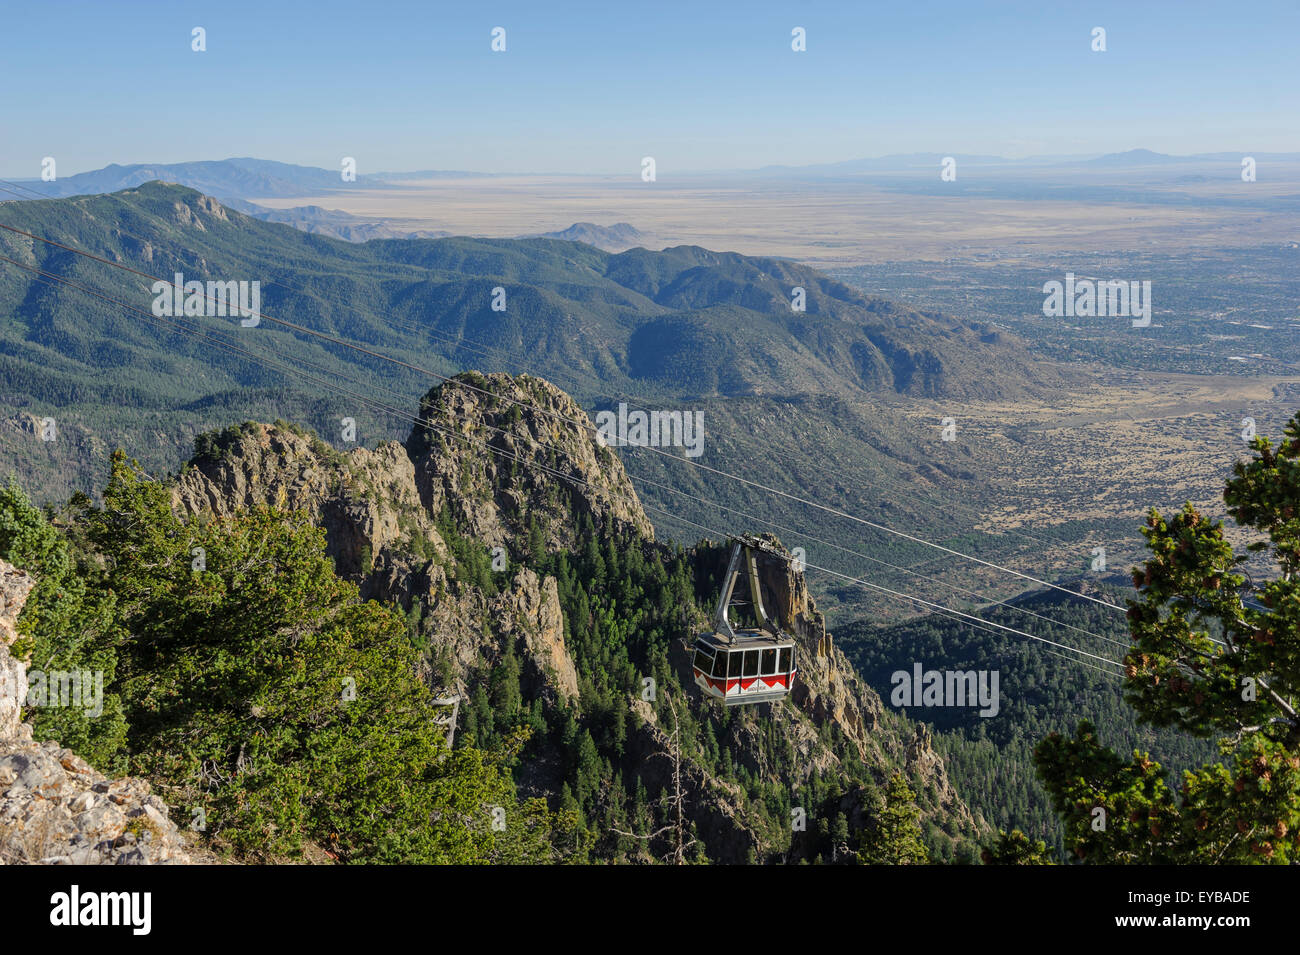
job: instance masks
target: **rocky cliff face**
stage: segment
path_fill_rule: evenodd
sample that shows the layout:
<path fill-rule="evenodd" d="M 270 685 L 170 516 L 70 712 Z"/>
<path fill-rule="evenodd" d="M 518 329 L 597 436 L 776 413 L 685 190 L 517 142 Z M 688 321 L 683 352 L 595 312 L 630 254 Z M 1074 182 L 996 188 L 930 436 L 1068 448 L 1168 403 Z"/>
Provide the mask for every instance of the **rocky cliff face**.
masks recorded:
<path fill-rule="evenodd" d="M 573 545 L 579 517 L 586 514 L 599 526 L 631 526 L 649 535 L 651 529 L 618 459 L 592 441 L 583 443 L 581 430 L 559 419 L 586 420 L 586 414 L 561 392 L 537 379 L 466 375 L 465 387 L 449 384 L 433 389 L 422 403 L 422 416 L 406 445 L 391 442 L 341 453 L 292 426 L 249 423 L 213 437 L 178 478 L 171 493 L 177 512 L 224 517 L 261 504 L 306 511 L 326 533 L 328 551 L 340 574 L 359 583 L 364 597 L 396 602 L 407 612 L 419 605 L 422 629 L 431 635 L 453 670 L 445 681 L 426 674 L 443 692 L 464 694 L 511 649 L 528 664 L 530 681 L 539 695 L 554 700 L 576 701 L 578 676 L 565 644 L 563 622 L 555 581 L 524 568 L 509 574 L 500 593 L 490 594 L 460 580 L 437 520 L 445 513 L 462 532 L 493 548 L 527 541 L 531 521 L 537 525 L 549 550 Z M 527 460 L 545 460 L 547 467 L 573 477 L 576 483 L 540 480 L 524 465 L 513 468 L 482 446 L 484 441 Z M 510 399 L 542 406 L 549 414 L 512 412 Z M 543 441 L 560 451 L 540 448 Z"/>
<path fill-rule="evenodd" d="M 630 527 L 649 540 L 654 532 L 618 456 L 595 440 L 594 427 L 586 413 L 566 394 L 539 378 L 497 374 L 484 376 L 471 373 L 458 376 L 464 387 L 445 386 L 432 390 L 421 403 L 420 420 L 407 443 L 422 500 L 431 514 L 449 506 L 470 535 L 493 546 L 528 537 L 531 522 L 538 525 L 548 549 L 569 548 L 576 540 L 579 517 L 589 517 L 599 532 Z M 484 449 L 485 442 L 498 453 Z"/>
<path fill-rule="evenodd" d="M 428 393 L 408 442 L 341 452 L 290 426 L 247 424 L 210 439 L 174 483 L 173 502 L 179 513 L 225 515 L 265 504 L 306 510 L 324 531 L 338 572 L 360 583 L 364 595 L 419 611 L 421 629 L 445 669 L 425 675 L 439 691 L 470 695 L 509 651 L 523 664 L 522 685 L 527 698 L 569 704 L 580 712 L 579 675 L 565 641 L 565 624 L 555 579 L 513 565 L 490 593 L 461 576 L 449 533 L 517 556 L 538 545 L 553 553 L 574 548 L 585 520 L 600 533 L 631 533 L 653 548 L 653 528 L 617 455 L 597 441 L 586 415 L 567 395 L 538 378 L 467 374 Z M 718 739 L 755 778 L 800 788 L 813 779 L 845 773 L 844 760 L 861 761 L 882 781 L 893 770 L 908 769 L 928 795 L 929 811 L 972 831 L 975 825 L 947 779 L 941 758 L 890 714 L 839 651 L 799 572 L 775 560 L 759 564 L 765 598 L 798 641 L 799 673 L 788 703 L 735 712 Z M 775 851 L 781 834 L 765 831 L 738 782 L 718 776 L 687 753 L 680 764 L 684 783 L 692 792 L 690 818 L 716 861 L 736 862 Z M 652 793 L 671 784 L 672 729 L 651 705 L 631 698 L 627 755 Z M 669 661 L 679 676 L 680 699 L 696 719 L 717 720 L 717 706 L 694 693 L 689 652 L 691 632 L 670 647 Z M 757 711 L 771 718 L 788 747 L 780 757 Z M 696 560 L 726 561 L 724 552 L 696 553 Z"/>
<path fill-rule="evenodd" d="M 20 732 L 22 708 L 27 697 L 28 687 L 24 663 L 10 655 L 9 649 L 17 639 L 16 623 L 19 615 L 35 582 L 31 576 L 0 559 L 0 744 L 12 739 Z"/>
<path fill-rule="evenodd" d="M 447 547 L 420 502 L 413 465 L 401 445 L 389 441 L 372 451 L 360 448 L 342 455 L 313 436 L 288 426 L 249 423 L 219 434 L 181 474 L 173 490 L 173 501 L 179 512 L 226 517 L 260 505 L 307 511 L 325 531 L 329 552 L 341 574 L 353 579 L 367 579 L 375 567 L 386 567 L 390 578 L 404 565 L 400 556 L 426 551 L 445 559 Z"/>
<path fill-rule="evenodd" d="M 16 619 L 36 581 L 0 559 L 0 864 L 42 863 L 47 864 L 187 864 L 196 861 L 160 798 L 152 795 L 148 782 L 135 778 L 110 779 L 94 770 L 73 752 L 52 741 L 34 742 L 31 725 L 19 721 L 27 693 L 26 665 L 8 652 L 16 637 Z"/>

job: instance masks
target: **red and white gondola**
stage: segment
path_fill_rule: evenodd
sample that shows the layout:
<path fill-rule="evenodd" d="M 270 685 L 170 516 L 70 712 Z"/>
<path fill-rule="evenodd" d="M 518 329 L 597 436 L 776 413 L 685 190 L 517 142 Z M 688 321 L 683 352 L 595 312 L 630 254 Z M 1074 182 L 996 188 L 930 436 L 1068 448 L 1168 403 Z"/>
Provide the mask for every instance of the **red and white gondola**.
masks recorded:
<path fill-rule="evenodd" d="M 738 538 L 733 541 L 732 553 L 715 615 L 713 632 L 697 634 L 694 646 L 693 669 L 695 682 L 705 694 L 730 706 L 781 700 L 789 694 L 797 671 L 794 641 L 768 613 L 762 601 L 757 562 L 759 553 L 788 562 L 789 558 L 757 539 Z M 758 629 L 734 629 L 728 618 L 736 583 L 743 569 L 746 573 Z"/>

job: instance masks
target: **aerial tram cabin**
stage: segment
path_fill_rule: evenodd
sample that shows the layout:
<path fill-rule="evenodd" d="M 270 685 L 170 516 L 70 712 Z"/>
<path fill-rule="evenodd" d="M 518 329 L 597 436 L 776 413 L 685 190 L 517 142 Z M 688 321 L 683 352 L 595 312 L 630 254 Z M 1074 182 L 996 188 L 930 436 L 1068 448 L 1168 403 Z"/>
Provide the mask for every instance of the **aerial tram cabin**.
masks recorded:
<path fill-rule="evenodd" d="M 796 673 L 796 665 L 793 638 L 784 632 L 763 606 L 757 563 L 759 555 L 788 563 L 788 557 L 756 538 L 738 538 L 733 541 L 733 549 L 714 618 L 714 632 L 699 634 L 695 640 L 693 666 L 695 682 L 705 694 L 723 702 L 728 706 L 780 700 L 788 696 Z M 734 589 L 742 571 L 746 574 L 756 619 L 760 622 L 757 629 L 735 629 L 728 619 L 730 607 L 742 601 L 733 601 Z"/>

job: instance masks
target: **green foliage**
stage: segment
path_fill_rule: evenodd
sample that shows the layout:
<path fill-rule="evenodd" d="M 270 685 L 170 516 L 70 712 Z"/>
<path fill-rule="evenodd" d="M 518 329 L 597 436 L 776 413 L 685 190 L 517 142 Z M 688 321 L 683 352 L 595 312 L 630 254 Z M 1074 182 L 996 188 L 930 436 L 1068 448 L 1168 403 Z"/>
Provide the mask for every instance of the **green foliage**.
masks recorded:
<path fill-rule="evenodd" d="M 265 508 L 206 524 L 173 516 L 165 488 L 143 476 L 118 452 L 102 510 L 88 512 L 89 535 L 111 565 L 108 580 L 133 639 L 124 649 L 120 685 L 131 719 L 130 743 L 135 770 L 151 778 L 186 821 L 194 808 L 204 808 L 211 838 L 246 858 L 293 856 L 310 839 L 346 862 L 452 862 L 529 861 L 551 852 L 550 832 L 572 830 L 572 820 L 518 804 L 505 764 L 523 743 L 509 738 L 492 754 L 469 747 L 447 752 L 428 689 L 415 677 L 415 653 L 398 612 L 358 598 L 356 587 L 336 577 L 325 553 L 323 533 L 301 516 Z M 497 807 L 506 829 L 492 828 Z"/>
<path fill-rule="evenodd" d="M 1266 437 L 1255 438 L 1253 459 L 1236 464 L 1223 496 L 1236 523 L 1261 535 L 1248 550 L 1271 553 L 1277 576 L 1254 585 L 1239 570 L 1247 555 L 1234 553 L 1219 522 L 1206 519 L 1189 503 L 1171 517 L 1152 509 L 1144 533 L 1151 556 L 1133 575 L 1140 596 L 1128 604 L 1133 647 L 1127 656 L 1126 698 L 1144 721 L 1201 736 L 1219 736 L 1222 761 L 1186 771 L 1177 791 L 1168 785 L 1160 766 L 1140 751 L 1127 760 L 1100 744 L 1092 724 L 1082 723 L 1071 740 L 1053 733 L 1036 750 L 1038 770 L 1066 827 L 1074 854 L 1088 862 L 1191 863 L 1295 862 L 1300 853 L 1300 723 L 1293 703 L 1300 691 L 1300 474 L 1300 416 L 1295 417 L 1276 450 Z"/>
<path fill-rule="evenodd" d="M 80 564 L 72 545 L 12 480 L 0 492 L 0 556 L 37 579 L 17 624 L 19 639 L 11 650 L 21 659 L 29 660 L 29 681 L 47 687 L 40 705 L 28 707 L 25 718 L 32 723 L 36 739 L 55 739 L 107 773 L 119 768 L 124 754 L 126 724 L 119 695 L 111 691 L 117 669 L 117 647 L 123 636 L 116 619 L 113 596 L 87 584 L 92 568 Z M 79 701 L 48 690 L 73 673 L 78 674 Z M 90 686 L 99 686 L 102 700 L 87 699 Z"/>
<path fill-rule="evenodd" d="M 987 865 L 1049 865 L 1054 863 L 1050 856 L 1045 842 L 1032 840 L 1017 828 L 1009 832 L 999 831 L 997 839 L 990 845 L 984 848 L 981 853 L 981 861 Z"/>
<path fill-rule="evenodd" d="M 243 437 L 256 434 L 258 429 L 254 422 L 248 421 L 239 425 L 231 426 L 221 430 L 201 433 L 194 438 L 194 459 L 219 461 L 223 455 Z"/>
<path fill-rule="evenodd" d="M 868 864 L 895 865 L 926 864 L 929 860 L 922 836 L 915 793 L 904 776 L 899 772 L 890 778 L 882 805 L 877 808 L 875 825 L 864 834 L 858 854 L 859 861 Z"/>
<path fill-rule="evenodd" d="M 452 569 L 455 579 L 474 587 L 492 596 L 500 591 L 499 580 L 501 573 L 493 570 L 493 556 L 491 550 L 478 541 L 461 533 L 451 511 L 449 503 L 444 500 L 442 509 L 437 518 L 436 525 L 452 556 Z"/>
<path fill-rule="evenodd" d="M 951 781 L 974 812 L 999 829 L 1019 829 L 1032 838 L 1045 841 L 1059 862 L 1065 860 L 1064 829 L 1034 768 L 1034 748 L 1045 735 L 1071 729 L 1080 718 L 1092 721 L 1130 749 L 1140 747 L 1157 754 L 1168 775 L 1216 757 L 1214 745 L 1169 729 L 1142 725 L 1133 709 L 1125 704 L 1118 678 L 1044 653 L 1041 644 L 1011 635 L 990 633 L 949 618 L 931 615 L 891 627 L 851 625 L 837 629 L 837 642 L 887 704 L 892 690 L 891 674 L 899 669 L 910 673 L 914 663 L 956 671 L 997 669 L 1000 677 L 1000 710 L 995 718 L 982 718 L 975 708 L 944 707 L 902 710 L 909 717 L 933 724 L 934 749 L 943 757 Z M 1021 598 L 1011 607 L 986 607 L 981 616 L 1003 626 L 1028 629 L 1042 637 L 1104 655 L 1114 646 L 1080 633 L 1086 631 L 1120 641 L 1128 635 L 1121 616 L 1094 603 L 1051 592 Z M 936 858 L 942 853 L 941 840 L 927 832 L 927 842 Z M 1053 620 L 1026 617 L 1017 607 Z"/>

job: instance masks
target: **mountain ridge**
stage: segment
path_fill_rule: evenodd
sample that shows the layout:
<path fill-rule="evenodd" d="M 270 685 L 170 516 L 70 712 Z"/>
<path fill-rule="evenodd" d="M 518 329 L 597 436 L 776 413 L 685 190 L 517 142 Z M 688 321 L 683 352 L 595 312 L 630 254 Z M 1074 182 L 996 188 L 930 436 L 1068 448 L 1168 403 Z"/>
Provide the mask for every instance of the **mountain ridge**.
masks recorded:
<path fill-rule="evenodd" d="M 407 442 L 339 453 L 293 425 L 249 423 L 204 437 L 189 465 L 168 481 L 173 507 L 181 514 L 219 521 L 265 505 L 304 511 L 326 532 L 328 552 L 340 574 L 361 584 L 363 596 L 401 606 L 430 648 L 423 676 L 440 692 L 470 697 L 508 657 L 519 656 L 523 704 L 543 706 L 551 720 L 570 710 L 585 724 L 605 705 L 628 706 L 626 748 L 598 750 L 621 772 L 637 772 L 653 794 L 671 783 L 655 758 L 674 731 L 663 723 L 669 712 L 629 693 L 623 703 L 598 704 L 575 612 L 551 568 L 558 555 L 592 546 L 581 527 L 668 560 L 672 553 L 659 544 L 615 453 L 582 426 L 591 422 L 562 391 L 538 379 L 466 373 L 429 391 Z M 898 768 L 913 776 L 926 794 L 923 815 L 942 843 L 958 849 L 979 827 L 955 791 L 925 731 L 894 719 L 835 646 L 800 572 L 765 568 L 764 585 L 793 624 L 801 669 L 788 705 L 735 715 L 699 696 L 692 683 L 687 636 L 704 618 L 697 610 L 668 641 L 630 652 L 640 672 L 658 672 L 660 692 L 677 705 L 670 718 L 691 721 L 767 784 L 838 786 L 834 811 L 852 818 L 856 829 L 871 826 L 873 798 L 862 786 L 872 773 L 879 784 Z M 689 817 L 712 860 L 727 862 L 809 852 L 756 816 L 753 797 L 706 754 L 685 753 L 686 776 L 694 792 Z M 519 779 L 527 791 L 557 801 L 565 779 L 552 769 L 574 756 L 545 739 L 526 753 Z M 686 554 L 705 590 L 722 572 L 726 550 L 711 547 Z M 495 547 L 509 558 L 495 585 L 470 574 L 464 562 Z M 661 652 L 673 678 L 653 669 L 650 658 Z M 452 438 L 500 430 L 485 442 Z M 766 740 L 772 731 L 786 739 L 777 750 Z M 575 416 L 575 424 L 556 424 L 555 415 Z M 532 398 L 522 412 L 514 401 Z"/>

